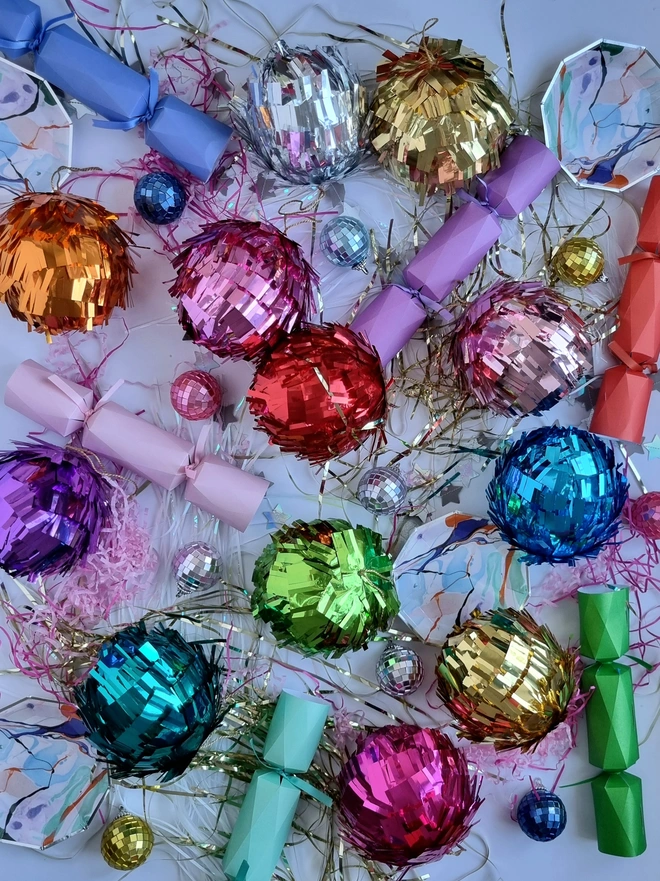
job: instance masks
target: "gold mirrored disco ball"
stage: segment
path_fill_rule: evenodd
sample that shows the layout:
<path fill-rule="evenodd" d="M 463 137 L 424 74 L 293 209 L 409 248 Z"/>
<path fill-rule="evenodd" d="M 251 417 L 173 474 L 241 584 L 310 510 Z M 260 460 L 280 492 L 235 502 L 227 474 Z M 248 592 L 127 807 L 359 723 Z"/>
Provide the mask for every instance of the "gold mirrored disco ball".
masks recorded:
<path fill-rule="evenodd" d="M 101 847 L 101 854 L 108 865 L 116 870 L 128 871 L 143 865 L 151 854 L 154 844 L 154 837 L 152 829 L 142 818 L 129 814 L 122 814 L 106 826 L 102 836 Z"/>
<path fill-rule="evenodd" d="M 599 280 L 603 275 L 605 264 L 605 256 L 600 246 L 595 239 L 584 237 L 574 237 L 561 244 L 552 258 L 551 269 L 555 276 L 567 285 L 580 288 L 585 287 Z"/>

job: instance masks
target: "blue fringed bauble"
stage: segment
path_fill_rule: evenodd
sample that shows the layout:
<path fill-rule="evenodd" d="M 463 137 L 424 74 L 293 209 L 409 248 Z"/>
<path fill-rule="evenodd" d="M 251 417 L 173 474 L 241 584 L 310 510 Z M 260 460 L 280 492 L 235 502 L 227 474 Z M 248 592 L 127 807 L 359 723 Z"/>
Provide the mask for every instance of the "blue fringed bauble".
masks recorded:
<path fill-rule="evenodd" d="M 368 231 L 362 222 L 349 216 L 339 216 L 324 225 L 320 239 L 321 250 L 329 261 L 342 267 L 366 270 L 365 262 L 369 254 L 370 244 Z"/>
<path fill-rule="evenodd" d="M 170 174 L 162 172 L 154 172 L 145 175 L 137 182 L 134 193 L 134 201 L 136 209 L 145 220 L 156 225 L 171 224 L 180 218 L 186 205 L 186 195 L 184 187 L 176 177 Z"/>
<path fill-rule="evenodd" d="M 101 646 L 96 666 L 75 690 L 76 701 L 82 718 L 89 732 L 89 738 L 108 761 L 115 776 L 144 775 L 155 772 L 165 773 L 165 779 L 171 779 L 184 771 L 219 720 L 219 673 L 214 663 L 208 660 L 201 647 L 189 643 L 176 631 L 160 626 L 147 633 L 144 623 L 125 628 Z"/>
<path fill-rule="evenodd" d="M 519 803 L 516 817 L 521 830 L 529 837 L 536 841 L 545 842 L 554 840 L 564 831 L 567 820 L 566 809 L 561 799 L 556 794 L 543 789 L 536 789 L 529 792 Z"/>
<path fill-rule="evenodd" d="M 628 482 L 616 465 L 612 448 L 595 435 L 574 427 L 544 427 L 525 434 L 497 461 L 494 475 L 487 489 L 490 517 L 499 528 L 503 538 L 513 546 L 527 552 L 525 563 L 574 563 L 577 557 L 594 557 L 618 531 L 620 514 L 627 497 Z"/>

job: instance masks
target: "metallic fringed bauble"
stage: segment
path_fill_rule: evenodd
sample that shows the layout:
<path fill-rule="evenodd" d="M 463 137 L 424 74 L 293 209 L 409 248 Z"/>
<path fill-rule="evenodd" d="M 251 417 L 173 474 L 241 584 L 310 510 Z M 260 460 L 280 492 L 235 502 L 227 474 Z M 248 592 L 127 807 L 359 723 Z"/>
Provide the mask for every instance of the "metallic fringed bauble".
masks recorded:
<path fill-rule="evenodd" d="M 554 275 L 567 285 L 580 288 L 596 282 L 602 277 L 605 265 L 605 256 L 600 246 L 593 238 L 575 237 L 564 242 L 557 250 L 552 259 L 551 268 Z"/>
<path fill-rule="evenodd" d="M 420 656 L 410 647 L 390 643 L 386 647 L 379 659 L 376 668 L 377 681 L 381 690 L 390 695 L 399 697 L 414 693 L 422 683 L 424 676 L 424 668 Z"/>
<path fill-rule="evenodd" d="M 373 347 L 348 328 L 338 325 L 308 326 L 293 334 L 273 350 L 257 371 L 247 397 L 251 412 L 256 417 L 258 427 L 269 435 L 272 443 L 314 463 L 321 463 L 354 450 L 375 434 L 383 422 L 387 409 L 385 385 L 379 358 Z"/>
<path fill-rule="evenodd" d="M 371 469 L 364 474 L 360 480 L 357 492 L 357 499 L 363 507 L 375 514 L 391 515 L 397 512 L 405 502 L 408 490 L 405 481 L 397 470 L 391 468 L 378 466 Z"/>
<path fill-rule="evenodd" d="M 102 530 L 109 524 L 111 487 L 85 457 L 73 451 L 41 442 L 16 444 L 16 451 L 0 453 L 0 568 L 13 575 L 34 580 L 38 577 L 66 573 L 96 550 Z"/>
<path fill-rule="evenodd" d="M 567 817 L 565 806 L 559 796 L 544 789 L 533 789 L 522 798 L 518 805 L 516 818 L 521 829 L 528 837 L 536 841 L 543 842 L 552 841 L 560 835 L 566 827 Z"/>
<path fill-rule="evenodd" d="M 238 220 L 221 221 L 204 227 L 200 233 L 187 241 L 173 263 L 178 275 L 169 293 L 178 300 L 178 318 L 189 339 L 222 358 L 253 360 L 263 354 L 310 316 L 314 308 L 314 290 L 319 280 L 298 245 L 269 223 Z"/>
<path fill-rule="evenodd" d="M 474 397 L 480 405 L 507 416 L 537 414 L 550 408 L 578 385 L 581 377 L 591 369 L 591 345 L 581 318 L 551 290 L 536 282 L 503 281 L 495 284 L 470 305 L 458 322 L 451 341 L 450 356 L 460 389 Z"/>
<path fill-rule="evenodd" d="M 364 648 L 380 631 L 387 630 L 399 607 L 391 576 L 392 562 L 382 547 L 382 537 L 364 526 L 353 527 L 344 520 L 317 520 L 309 523 L 298 522 L 275 533 L 270 544 L 256 562 L 253 577 L 255 588 L 252 598 L 253 614 L 271 625 L 274 637 L 282 645 L 293 645 L 307 654 L 321 653 L 327 656 L 337 657 L 348 651 Z"/>
<path fill-rule="evenodd" d="M 452 851 L 468 834 L 480 803 L 478 777 L 470 777 L 466 757 L 439 729 L 404 725 L 385 726 L 370 734 L 360 736 L 355 754 L 346 762 L 339 776 L 338 819 L 343 838 L 368 858 L 391 866 L 408 867 L 435 861 Z"/>
<path fill-rule="evenodd" d="M 438 694 L 453 717 L 461 736 L 473 742 L 491 743 L 498 749 L 520 748 L 526 752 L 564 720 L 575 689 L 574 656 L 562 648 L 548 629 L 537 624 L 527 612 L 507 609 L 482 613 L 475 611 L 465 624 L 456 626 L 442 648 L 437 664 Z"/>
<path fill-rule="evenodd" d="M 219 383 L 210 373 L 200 370 L 190 370 L 177 377 L 172 384 L 170 391 L 170 399 L 173 407 L 178 414 L 189 421 L 197 421 L 211 418 L 218 410 L 222 401 L 222 391 Z"/>
<path fill-rule="evenodd" d="M 132 240 L 116 223 L 117 217 L 92 199 L 57 193 L 27 193 L 18 197 L 0 217 L 0 301 L 6 302 L 13 316 L 29 325 L 27 329 L 45 333 L 47 337 L 73 330 L 85 331 L 107 323 L 114 307 L 125 308 L 135 268 L 129 250 Z"/>
<path fill-rule="evenodd" d="M 341 216 L 330 221 L 323 226 L 320 238 L 320 246 L 323 253 L 329 261 L 336 265 L 348 268 L 359 269 L 366 272 L 366 263 L 370 250 L 369 232 L 362 222 L 353 217 Z"/>
<path fill-rule="evenodd" d="M 234 127 L 261 163 L 287 182 L 302 184 L 317 184 L 341 178 L 355 169 L 364 155 L 362 129 L 366 110 L 365 91 L 356 72 L 347 64 L 338 48 L 333 46 L 312 49 L 307 47 L 290 47 L 282 40 L 275 43 L 267 56 L 258 66 L 255 77 L 247 81 L 247 99 L 234 98 L 232 102 Z"/>
<path fill-rule="evenodd" d="M 106 863 L 113 869 L 124 871 L 129 871 L 139 867 L 145 863 L 153 850 L 154 842 L 153 832 L 149 825 L 140 817 L 129 814 L 122 814 L 108 824 L 104 829 L 101 841 L 101 853 Z"/>
<path fill-rule="evenodd" d="M 166 781 L 184 772 L 204 741 L 217 725 L 219 717 L 220 687 L 218 668 L 207 659 L 201 646 L 189 643 L 176 631 L 159 626 L 147 633 L 144 622 L 123 630 L 102 644 L 94 668 L 74 691 L 76 703 L 91 740 L 109 763 L 115 776 L 142 776 L 157 772 L 164 773 Z"/>
<path fill-rule="evenodd" d="M 134 192 L 134 203 L 138 212 L 146 221 L 158 225 L 172 224 L 181 217 L 186 205 L 186 194 L 182 183 L 172 174 L 161 172 L 154 172 L 145 175 L 138 180 Z"/>
<path fill-rule="evenodd" d="M 204 542 L 194 541 L 183 546 L 175 553 L 172 563 L 173 574 L 178 587 L 178 595 L 189 594 L 199 589 L 213 586 L 220 578 L 220 566 L 221 562 L 216 550 Z"/>
<path fill-rule="evenodd" d="M 628 483 L 617 467 L 612 448 L 595 435 L 574 427 L 544 427 L 522 435 L 496 462 L 494 475 L 487 489 L 490 518 L 498 527 L 504 540 L 527 553 L 523 561 L 531 563 L 550 562 L 574 563 L 576 558 L 597 556 L 605 544 L 616 535 L 620 524 L 620 515 L 627 497 Z"/>
<path fill-rule="evenodd" d="M 636 499 L 631 503 L 630 512 L 630 521 L 633 527 L 645 537 L 654 541 L 660 540 L 660 492 L 649 492 Z"/>
<path fill-rule="evenodd" d="M 418 48 L 398 57 L 390 49 L 384 54 L 385 59 L 377 68 L 378 83 L 368 118 L 370 140 L 382 163 L 398 180 L 417 192 L 422 200 L 440 188 L 450 193 L 476 176 L 499 164 L 499 154 L 515 114 L 492 74 L 494 67 L 484 58 L 467 49 L 463 50 L 460 42 L 423 37 Z"/>

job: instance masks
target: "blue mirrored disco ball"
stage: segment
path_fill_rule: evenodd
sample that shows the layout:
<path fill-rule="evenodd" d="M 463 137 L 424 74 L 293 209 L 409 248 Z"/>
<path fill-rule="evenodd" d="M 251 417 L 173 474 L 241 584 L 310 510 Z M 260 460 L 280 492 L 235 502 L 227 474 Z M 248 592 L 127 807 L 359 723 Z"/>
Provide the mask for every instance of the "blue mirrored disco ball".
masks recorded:
<path fill-rule="evenodd" d="M 174 176 L 168 173 L 160 172 L 153 172 L 145 175 L 137 182 L 134 193 L 134 201 L 136 209 L 145 220 L 156 225 L 171 224 L 180 218 L 186 205 L 186 194 L 182 183 Z"/>
<path fill-rule="evenodd" d="M 522 831 L 529 837 L 536 841 L 544 842 L 551 841 L 558 837 L 566 828 L 567 816 L 565 807 L 561 799 L 556 794 L 543 789 L 535 789 L 526 794 L 518 805 L 517 814 L 517 821 Z"/>
<path fill-rule="evenodd" d="M 320 239 L 321 249 L 327 259 L 336 265 L 344 267 L 366 270 L 366 260 L 369 254 L 370 247 L 369 232 L 362 222 L 353 217 L 341 216 L 330 221 L 324 225 Z"/>

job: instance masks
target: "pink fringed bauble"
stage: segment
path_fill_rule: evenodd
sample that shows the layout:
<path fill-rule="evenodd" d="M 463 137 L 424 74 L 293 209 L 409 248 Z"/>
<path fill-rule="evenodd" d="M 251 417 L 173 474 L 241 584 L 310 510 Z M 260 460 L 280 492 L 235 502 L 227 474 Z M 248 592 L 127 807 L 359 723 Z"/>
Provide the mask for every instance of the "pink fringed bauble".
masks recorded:
<path fill-rule="evenodd" d="M 217 380 L 209 373 L 199 370 L 192 370 L 184 373 L 175 379 L 171 386 L 170 397 L 172 405 L 176 412 L 184 418 L 191 421 L 204 420 L 210 418 L 216 413 L 220 406 L 222 398 L 222 390 Z"/>
<path fill-rule="evenodd" d="M 191 340 L 223 358 L 252 360 L 262 355 L 309 316 L 313 310 L 313 294 L 318 278 L 298 245 L 269 223 L 238 220 L 225 220 L 205 226 L 199 234 L 188 240 L 174 261 L 177 277 L 169 293 L 178 300 L 179 321 Z"/>
<path fill-rule="evenodd" d="M 652 540 L 660 540 L 660 492 L 648 492 L 632 502 L 630 509 L 630 521 L 633 527 L 646 538 Z"/>
<path fill-rule="evenodd" d="M 581 378 L 591 368 L 591 344 L 586 335 L 583 320 L 550 289 L 537 282 L 523 282 L 512 280 L 496 283 L 470 305 L 457 323 L 451 344 L 450 355 L 459 386 L 463 391 L 472 395 L 481 406 L 507 416 L 538 414 L 550 408 L 577 386 Z"/>
<path fill-rule="evenodd" d="M 465 756 L 440 729 L 404 725 L 383 727 L 359 740 L 356 752 L 343 767 L 339 777 L 339 820 L 344 839 L 369 858 L 393 866 L 404 867 L 435 861 L 449 852 L 467 836 L 480 803 L 478 780 L 470 776 Z"/>

